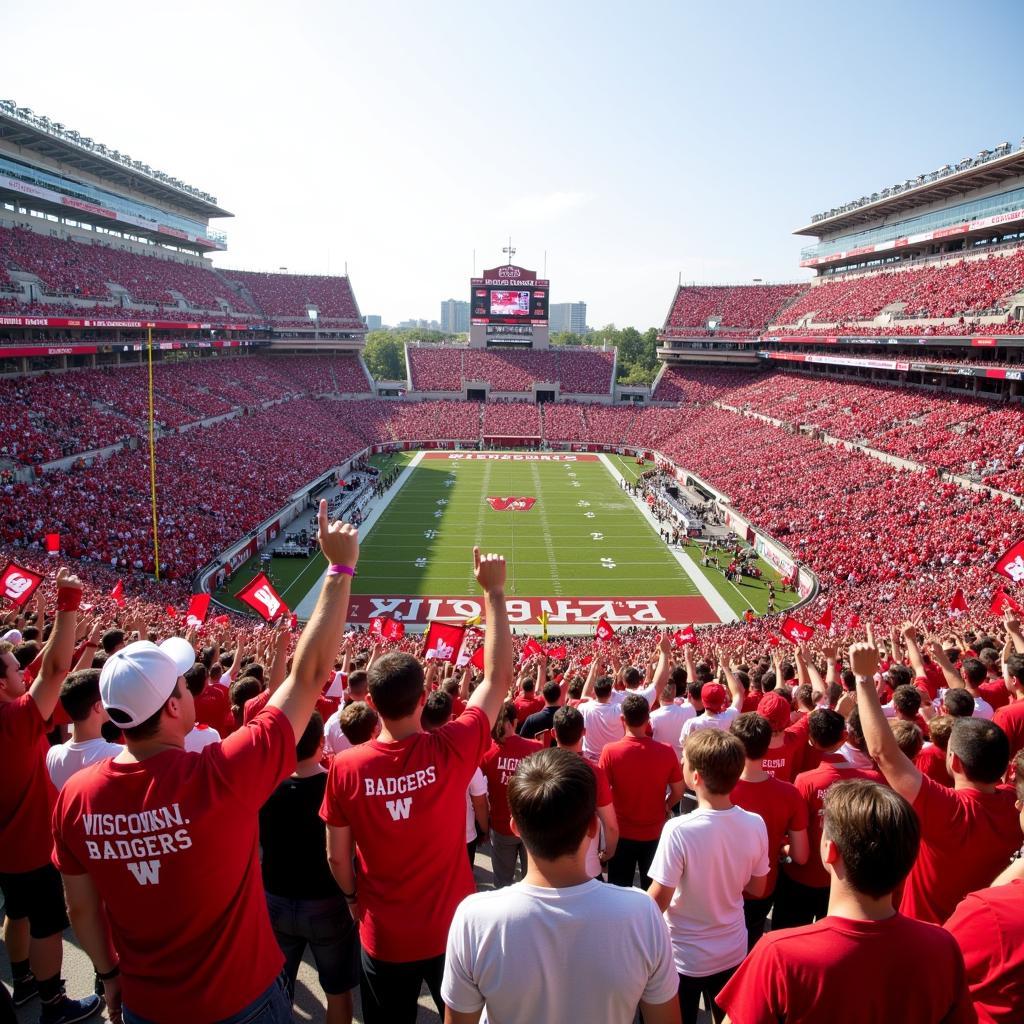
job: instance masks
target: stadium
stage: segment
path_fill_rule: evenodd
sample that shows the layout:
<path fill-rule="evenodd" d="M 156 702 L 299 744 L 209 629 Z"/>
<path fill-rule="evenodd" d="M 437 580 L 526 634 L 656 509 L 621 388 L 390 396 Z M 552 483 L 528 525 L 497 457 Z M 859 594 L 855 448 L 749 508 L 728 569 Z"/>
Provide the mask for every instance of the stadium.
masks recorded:
<path fill-rule="evenodd" d="M 125 641 L 182 637 L 215 674 L 193 694 L 200 727 L 227 739 L 279 715 L 261 713 L 304 665 L 318 665 L 316 707 L 329 723 L 361 698 L 348 683 L 394 654 L 427 666 L 426 703 L 444 696 L 453 719 L 499 675 L 493 637 L 507 624 L 512 735 L 549 706 L 552 714 L 533 736 L 556 745 L 556 706 L 600 703 L 594 683 L 607 673 L 623 697 L 715 716 L 713 687 L 740 717 L 770 717 L 763 700 L 785 698 L 781 734 L 799 731 L 793 778 L 848 756 L 864 782 L 890 782 L 885 741 L 849 740 L 870 716 L 846 648 L 879 636 L 885 667 L 872 669 L 887 715 L 914 723 L 918 760 L 931 723 L 952 715 L 941 695 L 964 686 L 1010 737 L 1008 756 L 983 792 L 995 802 L 1024 743 L 1024 641 L 1016 621 L 1024 576 L 1024 147 L 1007 142 L 809 216 L 794 233 L 806 242 L 790 283 L 666 283 L 653 381 L 626 383 L 615 347 L 559 343 L 549 319 L 552 278 L 494 254 L 457 286 L 469 301 L 470 328 L 459 341 L 405 340 L 399 379 L 374 377 L 364 357 L 368 329 L 350 276 L 226 269 L 228 209 L 216 197 L 12 101 L 0 100 L 0 474 L 5 511 L 0 528 L 3 654 L 45 676 L 61 615 L 79 610 L 74 667 L 106 673 Z M 1000 825 L 1001 850 L 974 869 L 952 906 L 919 918 L 942 925 L 961 896 L 989 885 L 1024 839 Z M 351 577 L 339 630 L 320 662 L 306 661 L 338 573 Z M 334 561 L 320 503 L 330 519 L 358 528 L 358 567 Z M 5 933 L 15 999 L 27 993 L 28 931 Z M 500 612 L 469 552 L 503 554 L 507 567 Z M 468 840 L 477 883 L 501 889 L 498 841 L 486 855 Z M 670 823 L 706 797 L 684 762 L 687 795 L 671 790 Z M 818 711 L 838 719 L 843 744 L 807 739 Z M 634 865 L 673 928 L 671 911 L 657 899 L 659 858 Z M 111 970 L 136 968 L 122 947 L 108 971 L 89 950 L 99 993 Z M 725 977 L 702 997 L 706 1021 L 736 985 Z M 892 710 L 912 682 L 925 717 Z M 977 1019 L 1024 1020 L 1024 986 L 1017 977 L 1011 1014 Z M 234 1020 L 227 1003 L 205 1004 L 194 1019 Z M 71 608 L 61 566 L 81 577 L 80 603 Z M 57 803 L 57 867 L 73 877 L 70 839 L 62 854 Z M 315 967 L 307 956 L 298 979 L 315 992 Z M 130 744 L 139 722 L 127 717 L 115 734 Z M 23 918 L 5 889 L 7 925 Z M 327 828 L 359 829 L 341 812 Z M 361 1000 L 369 999 L 364 948 Z M 394 822 L 410 809 L 388 804 Z"/>

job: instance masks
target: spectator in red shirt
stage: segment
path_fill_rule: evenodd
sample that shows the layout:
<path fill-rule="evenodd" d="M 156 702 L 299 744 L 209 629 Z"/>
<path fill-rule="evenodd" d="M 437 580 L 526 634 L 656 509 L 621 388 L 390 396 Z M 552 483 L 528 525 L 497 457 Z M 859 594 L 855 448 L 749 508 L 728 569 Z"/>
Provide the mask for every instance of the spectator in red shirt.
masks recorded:
<path fill-rule="evenodd" d="M 266 710 L 227 739 L 192 755 L 183 750 L 184 739 L 194 724 L 194 703 L 182 677 L 195 660 L 189 643 L 174 637 L 161 647 L 144 640 L 130 645 L 107 660 L 101 675 L 101 696 L 110 718 L 124 730 L 127 751 L 78 773 L 62 788 L 53 817 L 54 860 L 64 876 L 70 916 L 79 940 L 103 979 L 108 1010 L 129 1024 L 160 1020 L 241 1018 L 273 1024 L 291 1019 L 281 952 L 270 926 L 257 856 L 258 810 L 277 784 L 295 768 L 295 740 L 306 728 L 344 626 L 358 545 L 353 527 L 327 521 L 327 502 L 320 502 L 320 544 L 328 563 L 339 568 L 327 575 L 316 607 L 296 650 L 293 671 L 272 698 Z"/>
<path fill-rule="evenodd" d="M 767 829 L 770 869 L 763 897 L 744 896 L 744 914 L 747 930 L 749 951 L 763 934 L 766 920 L 774 902 L 774 889 L 778 879 L 780 858 L 799 865 L 806 863 L 809 851 L 807 804 L 794 785 L 768 773 L 763 765 L 774 731 L 767 719 L 757 712 L 743 713 L 730 725 L 730 732 L 741 741 L 745 754 L 745 766 L 739 780 L 729 796 L 733 804 L 761 816 Z"/>
<path fill-rule="evenodd" d="M 619 839 L 615 852 L 608 865 L 608 878 L 612 884 L 632 887 L 638 868 L 644 889 L 650 886 L 649 871 L 669 809 L 679 802 L 684 788 L 681 767 L 671 746 L 656 741 L 646 735 L 650 714 L 648 702 L 641 693 L 629 693 L 621 703 L 620 711 L 626 734 L 623 739 L 607 744 L 601 754 L 599 765 L 606 773 L 611 786 L 619 830 Z"/>
<path fill-rule="evenodd" d="M 959 905 L 944 926 L 956 940 L 964 956 L 968 983 L 980 1024 L 1014 1024 L 1024 1019 L 1024 860 L 1018 859 L 995 879 L 991 887 L 971 893 Z M 1021 825 L 1024 830 L 1024 751 L 1015 758 L 1017 807 L 1021 812 Z"/>
<path fill-rule="evenodd" d="M 855 644 L 850 648 L 850 662 L 857 679 L 858 707 L 868 751 L 892 788 L 913 805 L 921 824 L 921 850 L 906 881 L 900 911 L 919 920 L 943 923 L 966 894 L 986 884 L 1004 867 L 1021 844 L 1022 834 L 1011 788 L 999 785 L 1009 762 L 1008 738 L 995 723 L 972 717 L 955 721 L 947 750 L 947 767 L 955 782 L 952 791 L 925 776 L 900 749 L 884 716 L 872 679 L 878 667 L 878 652 L 869 633 L 869 643 Z"/>
<path fill-rule="evenodd" d="M 939 715 L 929 721 L 929 730 L 930 742 L 924 745 L 914 760 L 916 767 L 925 775 L 942 785 L 952 788 L 955 783 L 946 766 L 948 745 L 955 719 L 948 715 Z"/>
<path fill-rule="evenodd" d="M 1006 684 L 1012 691 L 1013 700 L 1004 707 L 999 708 L 995 713 L 993 721 L 1003 729 L 1008 738 L 1011 756 L 1024 749 L 1024 655 L 1017 653 L 1006 658 L 1004 665 Z"/>
<path fill-rule="evenodd" d="M 902 797 L 883 786 L 863 779 L 838 782 L 826 792 L 820 856 L 831 878 L 828 915 L 813 925 L 773 931 L 764 936 L 716 998 L 734 1024 L 826 1021 L 830 1024 L 856 1024 L 871 1020 L 909 1024 L 966 1024 L 974 1020 L 961 954 L 955 944 L 940 928 L 902 916 L 893 905 L 893 891 L 908 874 L 920 846 L 920 830 L 912 809 Z M 905 957 L 909 951 L 927 967 L 928 984 L 907 984 Z"/>
<path fill-rule="evenodd" d="M 490 732 L 512 681 L 513 652 L 504 595 L 505 561 L 499 555 L 482 555 L 474 548 L 475 576 L 485 595 L 487 629 L 484 650 L 484 681 L 476 688 L 462 717 L 427 734 L 420 730 L 421 710 L 426 698 L 422 664 L 402 652 L 389 653 L 371 665 L 368 699 L 382 718 L 379 738 L 338 754 L 332 763 L 321 815 L 328 825 L 328 855 L 332 871 L 359 926 L 362 945 L 361 1000 L 366 1024 L 403 1024 L 415 1021 L 421 984 L 425 981 L 441 1014 L 440 988 L 448 928 L 458 903 L 475 889 L 465 849 L 466 791 L 489 741 Z"/>
<path fill-rule="evenodd" d="M 506 703 L 502 707 L 492 732 L 492 743 L 480 762 L 480 767 L 487 781 L 487 795 L 490 811 L 492 866 L 495 889 L 513 884 L 517 860 L 524 875 L 527 867 L 524 848 L 521 839 L 512 829 L 507 800 L 507 786 L 521 760 L 542 748 L 542 744 L 531 739 L 526 739 L 515 733 L 516 709 L 512 703 Z"/>
<path fill-rule="evenodd" d="M 57 574 L 57 611 L 54 626 L 43 652 L 40 670 L 28 690 L 10 643 L 0 644 L 0 745 L 5 783 L 0 788 L 0 885 L 9 922 L 28 921 L 29 942 L 27 950 L 10 949 L 16 1004 L 26 1003 L 38 993 L 41 1000 L 40 1024 L 80 1021 L 98 1012 L 103 1004 L 95 994 L 78 1001 L 65 996 L 61 974 L 63 946 L 62 933 L 69 924 L 59 875 L 50 861 L 52 842 L 49 821 L 55 795 L 45 766 L 46 724 L 56 709 L 61 685 L 72 666 L 78 606 L 81 600 L 82 583 L 62 568 Z"/>
<path fill-rule="evenodd" d="M 517 715 L 517 726 L 525 722 L 527 718 L 543 709 L 545 702 L 543 698 L 536 694 L 536 681 L 528 676 L 521 680 L 521 695 L 513 701 Z"/>

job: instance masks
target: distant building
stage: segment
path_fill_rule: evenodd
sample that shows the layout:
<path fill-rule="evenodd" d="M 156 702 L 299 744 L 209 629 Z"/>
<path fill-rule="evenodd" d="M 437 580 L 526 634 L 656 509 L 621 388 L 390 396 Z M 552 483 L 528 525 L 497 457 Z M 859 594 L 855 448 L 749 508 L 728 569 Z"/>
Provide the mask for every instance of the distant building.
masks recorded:
<path fill-rule="evenodd" d="M 382 317 L 378 315 L 368 315 L 363 315 L 363 320 L 368 330 L 378 330 L 382 328 Z"/>
<path fill-rule="evenodd" d="M 415 319 L 410 319 L 400 322 L 397 326 L 398 329 L 414 329 L 440 331 L 441 327 L 437 320 Z"/>
<path fill-rule="evenodd" d="M 583 334 L 587 332 L 586 320 L 587 314 L 587 307 L 584 301 L 551 304 L 549 308 L 549 327 L 551 333 L 566 331 Z"/>
<path fill-rule="evenodd" d="M 442 331 L 451 334 L 465 333 L 469 332 L 469 302 L 449 299 L 441 302 L 441 315 L 440 322 Z"/>

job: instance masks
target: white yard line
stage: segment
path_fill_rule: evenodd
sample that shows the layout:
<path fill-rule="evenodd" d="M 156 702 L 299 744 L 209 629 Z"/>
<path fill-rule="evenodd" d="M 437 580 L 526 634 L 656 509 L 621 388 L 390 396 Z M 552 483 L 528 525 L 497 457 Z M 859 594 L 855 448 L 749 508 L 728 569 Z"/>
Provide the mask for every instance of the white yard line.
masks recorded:
<path fill-rule="evenodd" d="M 706 577 L 701 569 L 685 551 L 675 549 L 666 545 L 668 551 L 686 572 L 700 593 L 723 622 L 731 622 L 738 621 L 739 617 L 722 596 Z M 630 498 L 654 532 L 659 534 L 660 526 L 645 502 L 636 496 L 623 491 Z M 624 482 L 624 478 L 605 454 L 599 454 L 598 458 L 620 486 Z"/>
<path fill-rule="evenodd" d="M 563 595 L 557 560 L 552 539 L 548 525 L 543 503 L 541 503 L 542 520 L 543 525 L 542 534 L 549 562 L 552 583 L 556 597 Z M 538 463 L 534 462 L 531 466 L 532 475 L 537 496 L 540 500 L 542 487 L 539 470 Z"/>
<path fill-rule="evenodd" d="M 400 474 L 395 482 L 387 491 L 371 505 L 371 510 L 359 527 L 359 539 L 362 544 L 382 514 L 401 490 L 423 458 L 425 452 L 419 451 Z M 294 610 L 299 619 L 305 621 L 309 619 L 316 605 L 322 582 L 326 576 L 326 568 L 320 578 L 309 590 Z"/>

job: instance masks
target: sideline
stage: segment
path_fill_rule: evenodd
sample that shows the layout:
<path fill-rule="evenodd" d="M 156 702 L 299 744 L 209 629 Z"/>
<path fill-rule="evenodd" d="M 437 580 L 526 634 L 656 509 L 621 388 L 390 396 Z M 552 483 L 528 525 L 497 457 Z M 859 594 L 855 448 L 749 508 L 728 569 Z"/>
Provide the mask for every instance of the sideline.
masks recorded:
<path fill-rule="evenodd" d="M 685 551 L 675 549 L 666 544 L 666 549 L 676 560 L 692 580 L 700 593 L 723 623 L 737 622 L 741 619 L 720 593 L 705 576 L 702 570 Z M 645 502 L 629 492 L 624 492 L 641 513 L 650 527 L 657 533 L 660 528 Z M 603 452 L 597 457 L 620 486 L 625 479 Z"/>
<path fill-rule="evenodd" d="M 407 481 L 422 460 L 425 452 L 419 451 L 400 474 L 393 485 L 373 504 L 370 512 L 358 529 L 360 544 L 362 544 L 380 517 L 404 486 Z M 294 610 L 299 620 L 303 622 L 307 622 L 315 607 L 326 572 L 326 567 L 319 577 L 312 585 Z"/>

